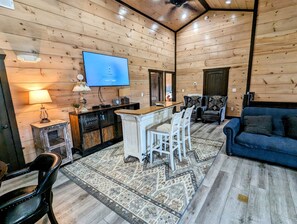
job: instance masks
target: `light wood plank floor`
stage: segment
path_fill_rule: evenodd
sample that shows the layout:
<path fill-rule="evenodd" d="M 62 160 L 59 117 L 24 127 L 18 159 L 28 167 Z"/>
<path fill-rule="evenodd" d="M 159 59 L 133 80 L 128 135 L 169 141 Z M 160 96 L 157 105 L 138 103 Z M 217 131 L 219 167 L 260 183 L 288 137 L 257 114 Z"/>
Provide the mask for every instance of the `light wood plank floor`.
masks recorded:
<path fill-rule="evenodd" d="M 182 218 L 180 224 L 188 223 L 211 224 L 221 223 L 222 224 L 235 224 L 239 223 L 256 224 L 256 223 L 263 224 L 297 223 L 297 172 L 293 170 L 236 157 L 230 157 L 225 154 L 225 145 L 222 151 L 217 157 L 214 163 Z M 53 189 L 54 197 L 54 202 L 53 206 L 58 222 L 62 224 L 84 223 L 91 224 L 121 224 L 128 223 L 114 212 L 80 188 L 60 172 Z M 221 141 L 225 141 L 225 136 L 222 131 L 223 127 L 226 123 L 220 125 L 214 124 L 204 124 L 199 122 L 192 125 L 191 131 L 196 136 L 201 138 Z M 4 182 L 0 190 L 0 195 L 14 188 L 34 184 L 36 179 L 36 174 L 29 174 L 22 177 Z M 37 223 L 45 224 L 49 222 L 46 216 Z"/>

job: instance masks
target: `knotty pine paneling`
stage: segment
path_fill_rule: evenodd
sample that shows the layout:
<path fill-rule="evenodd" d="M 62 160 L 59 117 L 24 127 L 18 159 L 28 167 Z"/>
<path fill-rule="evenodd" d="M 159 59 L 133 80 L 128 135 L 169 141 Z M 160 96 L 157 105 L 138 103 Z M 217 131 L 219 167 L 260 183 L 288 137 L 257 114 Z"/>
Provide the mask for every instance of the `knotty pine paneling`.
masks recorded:
<path fill-rule="evenodd" d="M 297 98 L 297 24 L 296 1 L 285 0 L 281 1 L 274 0 L 268 1 L 260 0 L 259 3 L 256 33 L 255 40 L 255 45 L 250 90 L 255 92 L 255 100 L 258 101 L 285 102 L 296 102 Z"/>
<path fill-rule="evenodd" d="M 242 97 L 245 92 L 246 86 L 250 41 L 252 22 L 252 12 L 232 12 L 210 11 L 203 16 L 199 18 L 182 30 L 177 33 L 177 99 L 182 100 L 184 95 L 195 93 L 202 94 L 203 90 L 203 69 L 223 67 L 231 67 L 229 73 L 227 116 L 240 116 L 242 108 Z M 237 91 L 234 94 L 231 89 L 235 87 Z M 208 20 L 204 20 L 204 16 L 209 16 Z M 193 82 L 197 82 L 198 86 L 194 86 Z M 233 106 L 233 112 L 231 109 Z"/>
<path fill-rule="evenodd" d="M 39 105 L 28 105 L 28 90 L 41 88 L 48 89 L 53 101 L 51 104 L 46 104 L 50 119 L 60 119 L 69 120 L 68 112 L 73 110 L 71 104 L 78 101 L 78 93 L 73 93 L 72 89 L 76 81 L 76 75 L 83 72 L 83 64 L 81 52 L 84 50 L 118 56 L 127 57 L 129 61 L 131 88 L 131 101 L 140 102 L 142 106 L 149 106 L 149 90 L 148 69 L 174 70 L 174 33 L 161 26 L 152 29 L 154 22 L 142 16 L 112 0 L 108 1 L 96 0 L 75 1 L 69 0 L 15 0 L 15 10 L 0 8 L 0 47 L 6 54 L 5 62 L 17 120 L 26 162 L 32 161 L 35 157 L 35 153 L 30 124 L 39 120 Z M 42 60 L 38 63 L 25 63 L 17 60 L 16 56 L 21 53 L 37 53 Z M 85 94 L 89 107 L 100 104 L 97 94 L 99 88 L 91 87 L 92 91 Z M 111 99 L 118 97 L 118 88 L 102 88 L 102 93 L 106 103 L 111 103 Z M 119 12 L 125 12 L 125 15 L 120 15 Z M 145 97 L 140 97 L 143 91 Z"/>

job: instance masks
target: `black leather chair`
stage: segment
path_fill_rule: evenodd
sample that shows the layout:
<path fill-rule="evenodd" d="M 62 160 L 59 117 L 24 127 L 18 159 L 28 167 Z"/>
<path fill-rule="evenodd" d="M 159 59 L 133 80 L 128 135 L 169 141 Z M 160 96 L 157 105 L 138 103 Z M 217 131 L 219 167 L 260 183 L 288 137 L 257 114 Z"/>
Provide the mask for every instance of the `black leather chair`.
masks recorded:
<path fill-rule="evenodd" d="M 3 224 L 10 223 L 8 224 L 17 223 L 34 223 L 41 219 L 47 213 L 51 223 L 58 223 L 54 215 L 52 207 L 53 194 L 52 193 L 52 186 L 56 180 L 59 168 L 61 164 L 61 158 L 59 155 L 52 153 L 43 153 L 34 160 L 29 167 L 9 174 L 6 176 L 5 180 L 9 179 L 28 173 L 32 171 L 39 171 L 38 176 L 38 185 L 26 186 L 9 192 L 5 194 L 0 197 L 0 223 Z"/>
<path fill-rule="evenodd" d="M 218 121 L 219 125 L 225 119 L 226 105 L 228 97 L 226 96 L 207 96 L 206 99 L 206 105 L 202 110 L 202 114 L 201 116 L 202 122 L 212 121 Z"/>
<path fill-rule="evenodd" d="M 202 108 L 204 105 L 205 98 L 202 96 L 184 96 L 184 106 L 181 106 L 180 110 L 181 110 L 192 107 L 194 104 L 195 106 L 192 114 L 192 118 L 193 116 L 196 122 L 197 120 L 202 118 L 201 117 Z"/>

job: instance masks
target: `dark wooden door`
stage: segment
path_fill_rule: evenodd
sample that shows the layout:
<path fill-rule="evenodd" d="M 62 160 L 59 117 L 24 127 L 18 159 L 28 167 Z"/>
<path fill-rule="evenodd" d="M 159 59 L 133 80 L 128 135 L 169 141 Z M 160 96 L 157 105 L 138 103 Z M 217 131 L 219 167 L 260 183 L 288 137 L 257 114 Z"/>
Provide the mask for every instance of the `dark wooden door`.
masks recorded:
<path fill-rule="evenodd" d="M 9 89 L 4 62 L 5 55 L 0 55 L 0 109 L 1 107 L 0 114 L 0 160 L 8 164 L 8 170 L 9 172 L 23 168 L 25 164 L 21 145 L 18 131 L 15 119 L 14 110 L 11 99 L 10 91 Z"/>
<path fill-rule="evenodd" d="M 228 67 L 226 68 L 204 69 L 204 80 L 203 91 L 203 95 L 216 95 L 227 96 L 228 92 L 228 83 L 229 71 L 230 67 Z"/>
<path fill-rule="evenodd" d="M 155 103 L 160 101 L 164 101 L 165 98 L 164 93 L 164 85 L 163 72 L 161 71 L 151 71 L 149 72 L 150 80 L 150 105 L 155 105 Z"/>
<path fill-rule="evenodd" d="M 175 74 L 174 72 L 157 70 L 153 70 L 149 69 L 149 73 L 150 101 L 150 106 L 155 105 L 156 102 L 163 101 L 175 101 L 176 95 L 176 81 Z"/>

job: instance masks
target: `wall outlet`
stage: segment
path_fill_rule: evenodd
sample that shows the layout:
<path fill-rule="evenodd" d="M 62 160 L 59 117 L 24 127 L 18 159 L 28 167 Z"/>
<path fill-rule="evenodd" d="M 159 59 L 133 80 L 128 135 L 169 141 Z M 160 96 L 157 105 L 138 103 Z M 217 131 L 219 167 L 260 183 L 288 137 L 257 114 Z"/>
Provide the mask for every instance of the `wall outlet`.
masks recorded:
<path fill-rule="evenodd" d="M 183 90 L 182 88 L 181 92 L 185 92 L 184 88 Z"/>
<path fill-rule="evenodd" d="M 232 92 L 234 93 L 238 90 L 236 88 L 232 88 Z"/>
<path fill-rule="evenodd" d="M 230 111 L 234 111 L 234 107 L 229 108 L 232 110 Z"/>
<path fill-rule="evenodd" d="M 144 92 L 141 92 L 141 97 L 144 97 Z"/>

